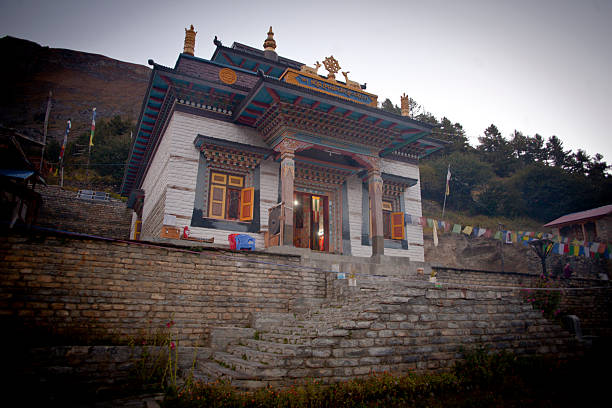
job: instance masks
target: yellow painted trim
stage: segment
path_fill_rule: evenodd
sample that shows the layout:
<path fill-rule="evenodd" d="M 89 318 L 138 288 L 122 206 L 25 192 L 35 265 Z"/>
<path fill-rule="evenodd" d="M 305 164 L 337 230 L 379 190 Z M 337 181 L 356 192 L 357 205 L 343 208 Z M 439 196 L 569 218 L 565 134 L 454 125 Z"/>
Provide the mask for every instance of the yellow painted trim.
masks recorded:
<path fill-rule="evenodd" d="M 225 218 L 226 196 L 226 186 L 219 185 L 215 185 L 211 184 L 210 189 L 209 216 L 210 218 L 223 219 Z M 212 214 L 212 204 L 220 203 L 222 207 L 221 216 Z M 223 192 L 222 196 L 222 200 L 213 200 L 213 194 L 216 189 L 221 189 Z"/>
<path fill-rule="evenodd" d="M 402 212 L 393 212 L 395 213 L 391 213 L 391 229 L 392 239 L 404 239 L 405 235 L 404 217 L 404 213 Z M 401 236 L 395 234 L 395 230 L 397 227 L 401 227 Z M 394 223 L 395 217 L 396 216 L 401 216 L 401 222 L 399 223 Z"/>
<path fill-rule="evenodd" d="M 211 177 L 211 183 L 218 184 L 227 184 L 227 175 L 225 174 L 220 173 L 212 172 Z M 223 181 L 221 181 L 215 180 L 216 177 L 220 177 L 220 179 L 218 179 Z"/>
<path fill-rule="evenodd" d="M 243 187 L 244 183 L 244 178 L 239 176 L 237 176 L 229 175 L 228 185 L 238 187 Z"/>
<path fill-rule="evenodd" d="M 240 217 L 240 221 L 250 221 L 253 219 L 254 201 L 254 190 L 255 189 L 252 187 L 241 189 Z M 245 201 L 245 195 L 248 191 L 250 194 L 250 201 Z M 249 205 L 249 210 L 248 214 L 244 214 L 244 207 Z"/>
<path fill-rule="evenodd" d="M 377 97 L 379 96 L 350 88 L 339 82 L 330 80 L 307 72 L 298 71 L 290 68 L 287 68 L 280 78 L 281 81 L 309 89 L 342 99 L 375 107 L 377 106 Z M 363 95 L 373 99 L 370 103 L 361 102 L 357 100 L 341 96 L 331 92 L 323 90 L 319 88 L 305 85 L 300 83 L 296 79 L 298 75 L 310 78 L 332 86 L 336 86 L 347 91 L 355 94 L 356 95 Z"/>

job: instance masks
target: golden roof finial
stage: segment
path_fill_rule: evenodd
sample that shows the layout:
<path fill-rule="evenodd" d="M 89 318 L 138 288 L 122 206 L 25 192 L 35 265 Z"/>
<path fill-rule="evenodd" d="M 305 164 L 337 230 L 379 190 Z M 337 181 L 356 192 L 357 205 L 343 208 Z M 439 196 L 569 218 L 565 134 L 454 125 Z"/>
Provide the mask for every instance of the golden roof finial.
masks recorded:
<path fill-rule="evenodd" d="M 404 116 L 410 116 L 410 100 L 409 96 L 404 93 L 400 98 L 401 100 L 401 115 Z"/>
<path fill-rule="evenodd" d="M 185 34 L 184 49 L 183 53 L 188 54 L 193 56 L 194 55 L 195 43 L 195 38 L 197 33 L 194 29 L 194 25 L 190 25 L 189 29 L 185 28 Z"/>
<path fill-rule="evenodd" d="M 264 42 L 263 47 L 264 45 L 264 50 L 269 51 L 275 51 L 276 46 L 276 42 L 274 39 L 274 34 L 272 30 L 272 26 L 270 26 L 269 31 L 268 31 L 266 40 Z"/>

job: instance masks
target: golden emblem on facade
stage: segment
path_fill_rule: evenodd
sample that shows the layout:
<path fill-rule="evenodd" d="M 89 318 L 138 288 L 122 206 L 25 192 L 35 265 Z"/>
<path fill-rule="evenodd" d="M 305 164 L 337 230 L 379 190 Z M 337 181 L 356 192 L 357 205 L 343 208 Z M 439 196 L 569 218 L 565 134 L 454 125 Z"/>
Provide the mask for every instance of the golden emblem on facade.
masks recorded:
<path fill-rule="evenodd" d="M 224 68 L 219 71 L 219 79 L 224 83 L 230 85 L 234 84 L 237 80 L 237 76 L 235 72 L 231 69 L 227 68 Z"/>
<path fill-rule="evenodd" d="M 327 56 L 323 62 L 323 64 L 328 72 L 328 74 L 327 78 L 331 80 L 335 80 L 335 74 L 340 71 L 341 68 L 337 60 L 332 56 L 328 57 Z"/>

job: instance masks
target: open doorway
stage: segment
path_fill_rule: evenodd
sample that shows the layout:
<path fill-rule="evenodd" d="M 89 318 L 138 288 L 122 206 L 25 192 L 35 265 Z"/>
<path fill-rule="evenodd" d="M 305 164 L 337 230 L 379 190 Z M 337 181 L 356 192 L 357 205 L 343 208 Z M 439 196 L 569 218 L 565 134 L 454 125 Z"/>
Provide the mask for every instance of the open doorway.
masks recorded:
<path fill-rule="evenodd" d="M 324 195 L 298 192 L 294 192 L 294 247 L 307 248 L 318 251 L 329 251 L 329 207 L 328 197 Z"/>

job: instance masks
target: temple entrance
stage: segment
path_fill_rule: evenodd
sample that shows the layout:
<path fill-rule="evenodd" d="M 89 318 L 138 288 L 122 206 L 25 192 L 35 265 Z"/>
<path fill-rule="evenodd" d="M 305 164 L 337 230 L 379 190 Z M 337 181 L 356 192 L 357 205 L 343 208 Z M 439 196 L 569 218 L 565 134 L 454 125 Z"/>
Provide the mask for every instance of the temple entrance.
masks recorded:
<path fill-rule="evenodd" d="M 329 228 L 329 206 L 328 197 L 324 195 L 299 192 L 294 192 L 294 247 L 309 248 L 313 250 L 328 252 L 330 235 Z"/>

